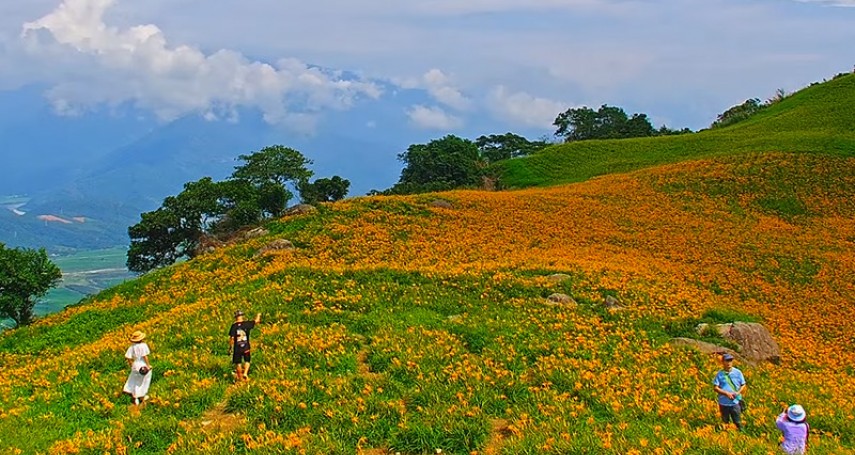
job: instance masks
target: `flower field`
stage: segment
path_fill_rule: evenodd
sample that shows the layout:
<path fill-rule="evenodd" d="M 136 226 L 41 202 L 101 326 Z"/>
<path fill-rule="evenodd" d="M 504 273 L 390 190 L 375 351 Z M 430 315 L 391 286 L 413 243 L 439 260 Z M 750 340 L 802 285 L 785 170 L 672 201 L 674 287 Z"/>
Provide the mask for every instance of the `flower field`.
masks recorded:
<path fill-rule="evenodd" d="M 763 153 L 671 164 L 564 186 L 506 192 L 463 191 L 408 197 L 365 197 L 325 206 L 316 213 L 281 219 L 269 225 L 270 235 L 242 242 L 108 290 L 92 300 L 0 337 L 0 445 L 5 453 L 84 454 L 214 453 L 303 454 L 585 454 L 774 454 L 779 438 L 773 422 L 783 402 L 804 404 L 812 426 L 811 454 L 855 453 L 855 159 L 809 154 Z M 745 433 L 719 428 L 711 380 L 718 368 L 716 358 L 667 343 L 702 321 L 727 322 L 741 318 L 761 320 L 782 348 L 782 364 L 741 365 L 749 384 Z M 138 416 L 119 393 L 128 372 L 122 356 L 132 331 L 146 331 L 153 354 L 152 399 Z M 227 353 L 227 331 L 235 309 L 263 313 L 262 324 L 253 333 L 252 381 L 234 385 Z M 289 239 L 298 248 L 255 257 L 259 249 L 276 238 Z M 545 298 L 556 291 L 573 296 L 578 305 L 551 306 Z M 608 309 L 601 303 L 607 295 L 621 300 L 625 310 Z M 436 198 L 450 201 L 453 208 L 433 207 Z M 555 272 L 568 275 L 563 282 L 549 279 Z"/>

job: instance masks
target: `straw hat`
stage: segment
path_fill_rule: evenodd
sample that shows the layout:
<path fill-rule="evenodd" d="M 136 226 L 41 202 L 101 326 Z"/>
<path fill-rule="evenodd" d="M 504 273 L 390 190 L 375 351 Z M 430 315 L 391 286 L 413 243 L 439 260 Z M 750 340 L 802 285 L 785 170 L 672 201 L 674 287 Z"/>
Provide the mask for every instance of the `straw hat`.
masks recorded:
<path fill-rule="evenodd" d="M 789 419 L 794 422 L 801 422 L 805 420 L 806 416 L 805 409 L 804 411 L 803 407 L 797 404 L 794 404 L 787 409 L 787 415 Z"/>
<path fill-rule="evenodd" d="M 132 335 L 130 339 L 131 342 L 139 342 L 143 340 L 146 336 L 144 332 L 140 331 L 135 331 Z"/>

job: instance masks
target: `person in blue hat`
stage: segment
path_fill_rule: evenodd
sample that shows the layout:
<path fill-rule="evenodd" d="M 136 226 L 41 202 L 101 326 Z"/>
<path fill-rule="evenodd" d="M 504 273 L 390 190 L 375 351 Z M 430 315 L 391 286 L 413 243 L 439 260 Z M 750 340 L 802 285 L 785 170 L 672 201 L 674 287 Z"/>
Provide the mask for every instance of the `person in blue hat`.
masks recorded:
<path fill-rule="evenodd" d="M 790 406 L 786 406 L 784 410 L 776 419 L 776 426 L 782 433 L 784 438 L 780 448 L 788 455 L 801 455 L 806 453 L 810 428 L 806 420 L 806 413 L 803 407 L 797 404 Z"/>
<path fill-rule="evenodd" d="M 746 382 L 742 372 L 733 366 L 734 356 L 726 352 L 722 357 L 722 369 L 718 371 L 713 381 L 714 389 L 718 396 L 718 401 L 721 418 L 725 426 L 731 421 L 740 432 L 743 428 L 741 417 L 743 406 L 741 405 L 742 395 L 746 388 Z"/>

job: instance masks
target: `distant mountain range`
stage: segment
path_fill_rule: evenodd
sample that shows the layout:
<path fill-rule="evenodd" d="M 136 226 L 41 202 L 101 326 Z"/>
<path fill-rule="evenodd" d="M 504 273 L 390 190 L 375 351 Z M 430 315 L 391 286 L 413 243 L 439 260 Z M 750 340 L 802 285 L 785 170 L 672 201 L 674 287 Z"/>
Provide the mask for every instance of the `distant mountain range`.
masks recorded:
<path fill-rule="evenodd" d="M 52 251 L 109 247 L 128 243 L 126 228 L 139 220 L 139 213 L 157 208 L 164 198 L 181 190 L 183 183 L 207 176 L 222 178 L 230 174 L 238 156 L 276 143 L 298 149 L 314 161 L 316 177 L 339 175 L 352 181 L 351 195 L 361 195 L 372 189 L 385 189 L 397 180 L 401 166 L 396 156 L 410 144 L 425 142 L 448 132 L 419 130 L 409 123 L 406 110 L 415 104 L 432 105 L 430 98 L 423 90 L 401 90 L 390 86 L 386 95 L 377 100 L 365 101 L 348 110 L 322 113 L 314 134 L 303 134 L 264 122 L 257 112 L 241 111 L 237 122 L 221 120 L 209 121 L 197 115 L 186 116 L 165 124 L 156 121 L 148 115 L 126 108 L 83 113 L 75 117 L 57 116 L 43 98 L 39 87 L 29 87 L 13 92 L 0 92 L 0 141 L 3 145 L 0 161 L 0 195 L 26 195 L 26 204 L 0 208 L 0 241 L 12 246 L 45 247 Z M 485 119 L 453 133 L 468 137 L 506 131 Z"/>

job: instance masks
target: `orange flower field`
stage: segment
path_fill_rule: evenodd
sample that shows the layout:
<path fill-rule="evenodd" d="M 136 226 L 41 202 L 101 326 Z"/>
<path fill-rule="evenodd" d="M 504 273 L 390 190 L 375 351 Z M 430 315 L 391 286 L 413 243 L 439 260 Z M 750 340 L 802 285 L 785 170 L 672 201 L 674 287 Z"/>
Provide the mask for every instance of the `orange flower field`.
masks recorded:
<path fill-rule="evenodd" d="M 268 235 L 235 244 L 107 291 L 87 302 L 0 337 L 0 445 L 8 453 L 371 453 L 559 454 L 572 453 L 655 454 L 774 454 L 780 437 L 773 423 L 784 402 L 804 404 L 812 426 L 811 455 L 855 452 L 855 159 L 800 154 L 764 153 L 670 165 L 563 186 L 503 192 L 462 191 L 407 197 L 364 197 L 324 206 L 314 213 L 271 222 Z M 761 321 L 781 346 L 781 364 L 740 365 L 749 383 L 745 433 L 719 428 L 712 379 L 719 366 L 715 357 L 667 343 L 714 314 Z M 122 356 L 132 331 L 146 331 L 153 354 L 152 398 L 137 416 L 119 392 L 128 373 Z M 253 333 L 252 381 L 234 384 L 226 351 L 232 311 L 263 312 L 262 324 Z M 277 238 L 289 239 L 297 248 L 256 256 L 258 249 Z M 577 305 L 551 306 L 544 297 L 558 291 L 572 296 Z M 615 296 L 626 309 L 607 309 L 601 301 Z M 436 198 L 451 202 L 452 208 L 434 207 Z M 548 278 L 555 272 L 569 275 L 563 282 Z"/>

